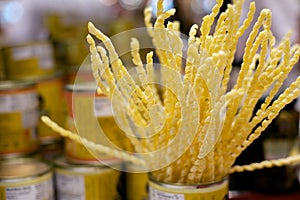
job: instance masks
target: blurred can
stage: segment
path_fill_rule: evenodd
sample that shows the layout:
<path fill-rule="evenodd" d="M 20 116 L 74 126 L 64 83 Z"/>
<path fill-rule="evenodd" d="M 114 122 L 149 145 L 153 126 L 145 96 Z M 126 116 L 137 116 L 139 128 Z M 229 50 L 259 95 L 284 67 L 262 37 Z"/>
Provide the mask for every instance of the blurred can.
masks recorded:
<path fill-rule="evenodd" d="M 22 155 L 29 154 L 37 150 L 39 146 L 39 142 L 37 134 L 37 127 L 39 114 L 38 111 L 38 97 L 36 89 L 36 85 L 34 82 L 26 81 L 1 81 L 0 84 L 0 152 L 0 156 L 3 157 L 19 156 Z"/>
<path fill-rule="evenodd" d="M 125 179 L 126 193 L 126 199 L 131 200 L 148 200 L 149 196 L 148 190 L 148 180 L 149 182 L 148 173 L 146 172 L 141 172 L 137 170 L 135 172 L 134 167 L 134 166 L 127 164 L 126 167 Z"/>
<path fill-rule="evenodd" d="M 66 120 L 67 115 L 67 111 L 66 104 L 63 93 L 64 81 L 63 73 L 57 72 L 55 74 L 24 78 L 28 80 L 36 82 L 36 86 L 38 94 L 39 100 L 39 105 L 40 115 L 46 115 L 60 125 L 64 125 Z M 58 140 L 62 140 L 62 137 L 58 133 L 53 131 L 52 129 L 47 126 L 39 119 L 38 126 L 38 135 L 41 145 L 47 144 L 54 143 Z"/>
<path fill-rule="evenodd" d="M 81 199 L 90 200 L 117 200 L 121 199 L 120 195 L 118 191 L 118 186 L 121 172 L 117 170 L 111 168 L 100 166 L 70 164 L 64 157 L 60 157 L 55 160 L 55 177 L 57 200 Z"/>
<path fill-rule="evenodd" d="M 7 75 L 7 79 L 18 79 L 31 76 L 42 75 L 46 75 L 51 74 L 55 72 L 55 64 L 54 59 L 53 48 L 50 42 L 46 41 L 33 41 L 35 42 L 30 42 L 7 47 L 3 48 L 3 55 L 5 59 L 5 68 Z"/>
<path fill-rule="evenodd" d="M 91 141 L 109 146 L 111 145 L 117 148 L 124 149 L 129 146 L 129 142 L 124 132 L 121 131 L 114 120 L 112 114 L 110 100 L 102 94 L 97 94 L 96 88 L 93 84 L 85 83 L 75 85 L 69 84 L 65 86 L 65 96 L 67 100 L 68 110 L 67 128 L 72 131 L 77 133 Z M 120 159 L 103 154 L 94 154 L 82 144 L 66 138 L 65 145 L 65 151 L 67 158 L 73 162 L 80 163 L 98 164 L 99 160 L 108 163 L 112 163 L 117 161 Z M 105 135 L 98 135 L 99 126 L 102 129 Z"/>
<path fill-rule="evenodd" d="M 52 167 L 51 165 L 42 161 L 37 159 L 25 158 L 18 158 L 14 159 L 9 159 L 5 161 L 1 161 L 0 166 L 0 199 L 5 200 L 54 200 L 53 174 Z"/>

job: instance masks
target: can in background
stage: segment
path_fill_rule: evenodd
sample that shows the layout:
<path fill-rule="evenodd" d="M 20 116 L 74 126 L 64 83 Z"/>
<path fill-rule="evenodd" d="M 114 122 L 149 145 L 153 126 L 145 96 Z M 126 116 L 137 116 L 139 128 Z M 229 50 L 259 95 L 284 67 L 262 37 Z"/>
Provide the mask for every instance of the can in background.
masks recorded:
<path fill-rule="evenodd" d="M 72 164 L 68 163 L 64 157 L 60 157 L 55 160 L 55 177 L 57 200 L 81 199 L 90 200 L 117 200 L 122 199 L 118 191 L 118 186 L 120 178 L 121 172 L 117 170 L 111 168 L 100 166 L 84 165 Z"/>
<path fill-rule="evenodd" d="M 149 196 L 148 191 L 149 191 L 148 186 L 148 180 L 149 182 L 148 173 L 146 172 L 139 172 L 137 169 L 135 173 L 134 166 L 133 166 L 129 164 L 124 165 L 126 166 L 125 178 L 126 198 L 128 200 L 148 200 Z"/>
<path fill-rule="evenodd" d="M 41 160 L 30 158 L 15 158 L 1 161 L 0 166 L 0 200 L 8 200 L 12 199 L 17 200 L 54 200 L 54 196 L 53 177 L 52 165 L 46 163 Z"/>
<path fill-rule="evenodd" d="M 113 120 L 113 116 L 109 113 L 111 108 L 110 101 L 105 96 L 97 96 L 96 89 L 93 84 L 85 83 L 75 85 L 69 84 L 65 85 L 65 96 L 67 100 L 68 114 L 67 124 L 66 127 L 73 132 L 81 133 L 80 135 L 94 142 L 103 144 L 102 141 L 106 142 L 105 145 L 114 145 L 120 148 L 124 149 L 129 142 L 125 134 L 117 126 Z M 118 158 L 102 154 L 93 155 L 90 150 L 86 149 L 84 145 L 69 139 L 66 139 L 65 144 L 65 153 L 68 159 L 69 160 L 74 163 L 99 164 L 99 160 L 108 163 L 120 162 Z M 101 122 L 101 127 L 105 135 L 98 135 L 98 127 Z M 99 113 L 103 114 L 101 117 Z M 74 117 L 76 114 L 76 120 Z"/>
<path fill-rule="evenodd" d="M 34 42 L 29 42 L 3 48 L 3 55 L 5 59 L 4 61 L 7 79 L 18 79 L 30 76 L 43 75 L 51 74 L 55 72 L 55 62 L 54 57 L 53 48 L 52 44 L 48 41 L 32 41 Z"/>
<path fill-rule="evenodd" d="M 40 115 L 46 115 L 60 125 L 64 125 L 66 120 L 67 115 L 67 111 L 66 104 L 63 93 L 64 81 L 64 77 L 62 73 L 58 72 L 51 75 L 46 75 L 26 78 L 26 79 L 36 82 L 36 86 L 38 94 L 39 100 L 39 105 Z M 56 132 L 55 132 L 47 126 L 39 119 L 38 126 L 38 135 L 41 145 L 47 144 L 54 143 L 58 140 L 62 140 L 62 137 Z"/>
<path fill-rule="evenodd" d="M 1 81 L 0 84 L 0 157 L 10 157 L 23 155 L 30 154 L 36 151 L 39 147 L 39 142 L 37 134 L 37 127 L 39 115 L 38 110 L 38 97 L 36 89 L 36 83 L 29 81 Z"/>

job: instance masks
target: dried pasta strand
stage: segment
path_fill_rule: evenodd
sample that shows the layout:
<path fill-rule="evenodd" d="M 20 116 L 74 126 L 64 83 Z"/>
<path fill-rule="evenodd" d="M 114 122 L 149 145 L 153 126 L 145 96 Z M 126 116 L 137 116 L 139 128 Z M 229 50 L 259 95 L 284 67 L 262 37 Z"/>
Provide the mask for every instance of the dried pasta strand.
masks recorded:
<path fill-rule="evenodd" d="M 234 173 L 238 172 L 251 171 L 257 170 L 265 168 L 280 167 L 288 165 L 292 165 L 298 163 L 300 163 L 300 155 L 293 155 L 295 156 L 290 156 L 286 158 L 271 160 L 267 160 L 257 163 L 252 163 L 248 165 L 241 165 L 243 166 L 237 165 L 233 166 L 230 170 L 229 173 Z"/>
<path fill-rule="evenodd" d="M 147 164 L 142 160 L 136 157 L 122 151 L 116 150 L 100 144 L 96 144 L 91 141 L 87 140 L 87 139 L 82 137 L 77 134 L 70 131 L 64 129 L 57 124 L 48 117 L 47 116 L 43 116 L 42 115 L 41 120 L 54 131 L 60 134 L 64 137 L 66 137 L 78 143 L 82 143 L 84 145 L 88 148 L 92 149 L 101 153 L 104 153 L 126 161 L 132 162 L 132 163 L 144 166 Z"/>
<path fill-rule="evenodd" d="M 297 98 L 300 94 L 300 90 L 299 86 L 300 82 L 300 77 L 298 77 L 279 97 L 265 112 L 260 115 L 262 116 L 266 116 L 267 118 L 261 122 L 261 126 L 257 127 L 252 134 L 250 134 L 249 138 L 244 141 L 241 146 L 237 146 L 237 147 L 232 153 L 226 162 L 228 162 L 228 166 L 232 165 L 236 157 L 245 149 L 256 139 L 260 136 L 261 132 L 265 130 L 267 127 L 272 121 L 279 113 L 284 107 L 286 105 L 290 103 L 293 99 Z"/>

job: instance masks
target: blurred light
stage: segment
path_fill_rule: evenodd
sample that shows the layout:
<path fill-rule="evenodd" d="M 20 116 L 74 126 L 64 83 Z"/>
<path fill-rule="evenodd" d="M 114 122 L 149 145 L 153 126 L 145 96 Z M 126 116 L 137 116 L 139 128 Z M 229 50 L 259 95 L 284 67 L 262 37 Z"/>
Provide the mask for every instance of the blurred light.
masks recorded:
<path fill-rule="evenodd" d="M 192 9 L 193 13 L 198 14 L 204 14 L 205 12 L 204 8 L 203 7 L 203 0 L 192 0 L 190 4 L 190 8 Z"/>
<path fill-rule="evenodd" d="M 163 3 L 164 11 L 169 10 L 169 9 L 174 8 L 174 4 L 173 0 L 165 0 Z M 151 0 L 150 3 L 151 9 L 152 7 L 152 12 L 153 16 L 156 16 L 157 14 L 157 1 L 159 0 Z"/>
<path fill-rule="evenodd" d="M 5 25 L 5 23 L 9 24 L 13 24 L 19 21 L 21 18 L 24 12 L 24 9 L 22 5 L 18 2 L 14 1 L 9 1 L 11 2 L 7 2 L 3 7 L 2 13 L 1 16 L 1 20 Z"/>
<path fill-rule="evenodd" d="M 216 3 L 216 0 L 203 0 L 203 8 L 206 12 L 207 13 L 211 13 L 212 11 L 212 9 Z"/>
<path fill-rule="evenodd" d="M 120 5 L 124 8 L 128 10 L 132 10 L 137 9 L 142 5 L 143 0 L 120 0 Z"/>
<path fill-rule="evenodd" d="M 197 14 L 204 14 L 211 13 L 213 7 L 216 3 L 216 0 L 192 0 L 190 4 L 190 6 L 193 12 Z"/>
<path fill-rule="evenodd" d="M 117 0 L 100 0 L 101 3 L 106 6 L 111 6 L 117 3 L 119 1 Z"/>

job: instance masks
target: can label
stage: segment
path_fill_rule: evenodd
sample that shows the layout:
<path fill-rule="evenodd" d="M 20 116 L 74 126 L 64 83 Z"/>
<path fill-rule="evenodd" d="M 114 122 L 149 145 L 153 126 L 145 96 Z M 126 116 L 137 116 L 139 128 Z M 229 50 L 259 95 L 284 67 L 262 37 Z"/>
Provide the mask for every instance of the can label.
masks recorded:
<path fill-rule="evenodd" d="M 36 91 L 32 89 L 26 89 L 24 90 L 20 90 L 4 91 L 0 92 L 0 151 L 0 155 L 4 155 L 14 153 L 30 153 L 34 150 L 38 148 L 38 143 L 37 132 L 36 130 L 39 116 L 38 111 L 38 101 Z"/>
<path fill-rule="evenodd" d="M 53 49 L 50 43 L 46 42 L 36 42 L 36 43 L 20 45 L 21 46 L 14 46 L 4 49 L 4 55 L 6 59 L 7 63 L 6 69 L 8 78 L 12 79 L 16 79 L 23 78 L 29 76 L 39 75 L 46 74 L 52 74 L 54 71 L 54 58 Z"/>
<path fill-rule="evenodd" d="M 150 189 L 150 196 L 151 194 L 150 200 L 174 200 L 172 199 L 181 200 L 185 200 L 184 194 L 174 194 L 161 191 L 151 188 Z"/>
<path fill-rule="evenodd" d="M 7 183 L 0 183 L 0 199 L 7 200 L 54 200 L 54 191 L 52 177 L 52 173 L 49 173 L 35 179 L 31 179 L 30 181 L 24 181 L 16 183 L 11 182 L 6 184 Z"/>
<path fill-rule="evenodd" d="M 160 185 L 155 183 L 151 181 L 149 181 L 149 200 L 174 200 L 172 199 L 181 200 L 225 200 L 228 193 L 228 180 L 225 180 L 217 184 L 211 184 L 213 185 L 203 187 L 199 186 L 199 188 L 186 188 L 184 185 L 182 188 L 176 187 L 169 187 L 164 185 Z"/>
<path fill-rule="evenodd" d="M 76 172 L 71 170 L 61 169 L 55 169 L 55 179 L 56 183 L 57 195 L 58 200 L 92 200 L 96 199 L 115 200 L 119 200 L 120 196 L 117 190 L 117 187 L 120 176 L 120 172 L 109 168 L 104 168 L 103 172 L 93 173 Z"/>

